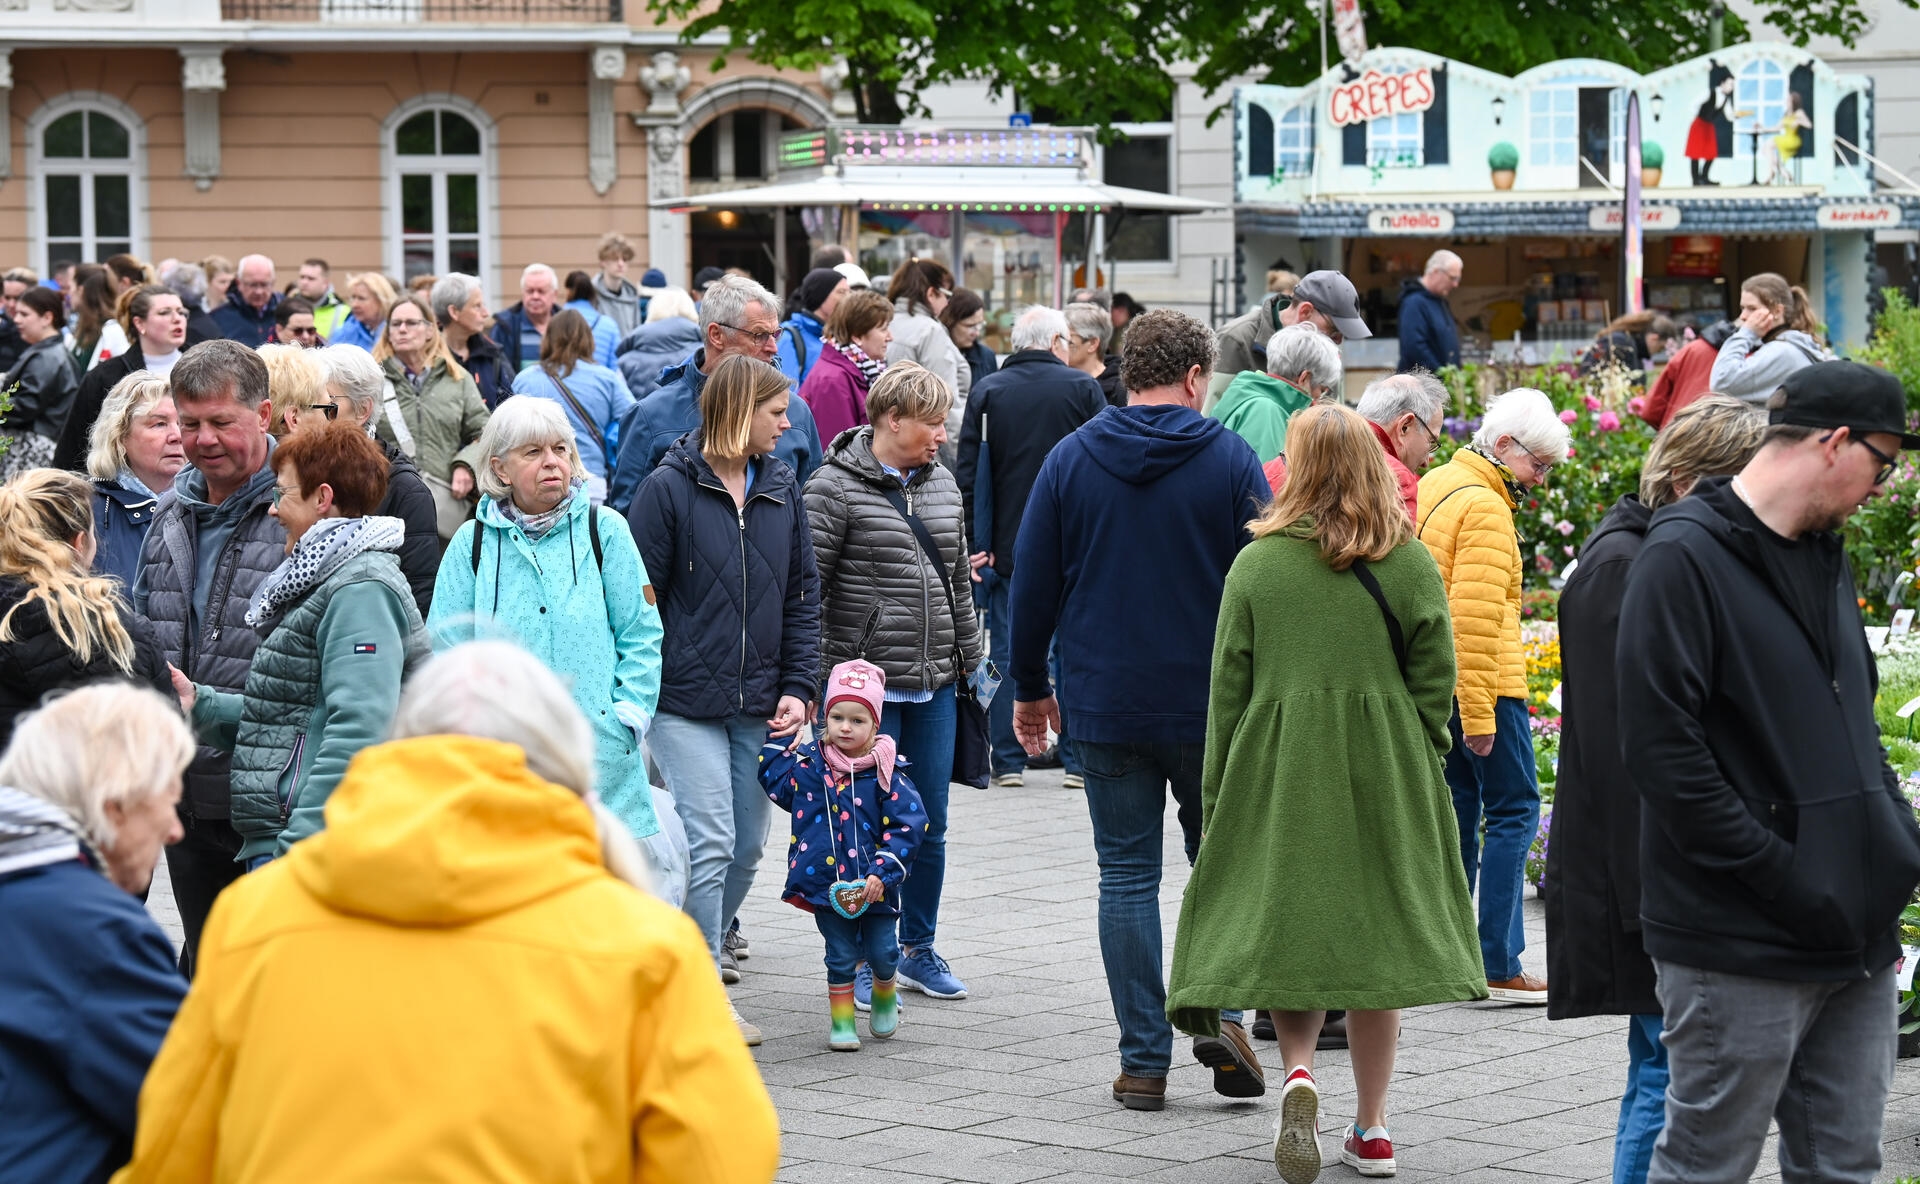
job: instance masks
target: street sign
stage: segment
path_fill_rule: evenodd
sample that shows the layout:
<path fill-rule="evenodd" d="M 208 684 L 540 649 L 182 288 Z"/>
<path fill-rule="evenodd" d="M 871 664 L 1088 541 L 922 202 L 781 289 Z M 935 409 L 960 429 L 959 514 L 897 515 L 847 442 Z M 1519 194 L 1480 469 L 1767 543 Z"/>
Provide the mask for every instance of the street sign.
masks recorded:
<path fill-rule="evenodd" d="M 1033 123 L 1032 115 L 1028 112 L 1015 112 L 1009 115 L 1009 127 L 1031 127 Z"/>

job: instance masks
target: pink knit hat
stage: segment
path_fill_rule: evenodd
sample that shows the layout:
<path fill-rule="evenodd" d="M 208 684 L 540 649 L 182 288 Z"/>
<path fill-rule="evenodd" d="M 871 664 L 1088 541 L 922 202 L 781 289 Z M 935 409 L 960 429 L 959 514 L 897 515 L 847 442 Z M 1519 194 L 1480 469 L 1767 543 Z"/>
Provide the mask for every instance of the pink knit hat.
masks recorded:
<path fill-rule="evenodd" d="M 822 712 L 823 716 L 839 701 L 851 701 L 861 703 L 867 707 L 877 728 L 881 719 L 885 685 L 885 674 L 878 667 L 864 660 L 855 659 L 835 666 L 829 676 Z"/>

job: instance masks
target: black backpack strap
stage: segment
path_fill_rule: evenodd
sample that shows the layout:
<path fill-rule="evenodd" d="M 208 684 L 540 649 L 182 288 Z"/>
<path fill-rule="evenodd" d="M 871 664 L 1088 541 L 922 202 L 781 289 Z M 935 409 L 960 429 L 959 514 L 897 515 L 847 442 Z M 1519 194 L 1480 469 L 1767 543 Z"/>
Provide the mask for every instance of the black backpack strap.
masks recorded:
<path fill-rule="evenodd" d="M 595 507 L 590 517 L 590 541 L 592 553 L 596 564 L 596 569 L 604 573 L 603 545 L 598 528 L 599 516 L 603 507 Z"/>
<path fill-rule="evenodd" d="M 790 322 L 785 327 L 794 347 L 796 360 L 796 383 L 805 377 L 807 369 L 807 361 L 803 335 L 798 325 Z"/>
<path fill-rule="evenodd" d="M 477 576 L 482 555 L 483 537 L 486 528 L 476 517 L 473 521 L 474 530 L 472 535 L 471 552 L 471 563 L 473 573 Z"/>
<path fill-rule="evenodd" d="M 1390 607 L 1378 581 L 1364 560 L 1355 558 L 1351 569 L 1378 606 L 1384 619 L 1396 660 L 1404 682 L 1407 677 L 1408 664 L 1405 639 L 1401 624 Z"/>

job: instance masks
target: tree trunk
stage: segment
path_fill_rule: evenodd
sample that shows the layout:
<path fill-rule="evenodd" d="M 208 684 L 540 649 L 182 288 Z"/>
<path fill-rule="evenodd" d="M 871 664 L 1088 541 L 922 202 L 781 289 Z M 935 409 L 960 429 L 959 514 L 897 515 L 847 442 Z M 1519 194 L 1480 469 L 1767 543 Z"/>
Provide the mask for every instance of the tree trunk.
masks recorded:
<path fill-rule="evenodd" d="M 900 124 L 904 115 L 896 92 L 890 84 L 880 79 L 881 71 L 879 63 L 853 58 L 849 58 L 849 85 L 855 99 L 857 116 L 862 123 L 883 124 Z"/>

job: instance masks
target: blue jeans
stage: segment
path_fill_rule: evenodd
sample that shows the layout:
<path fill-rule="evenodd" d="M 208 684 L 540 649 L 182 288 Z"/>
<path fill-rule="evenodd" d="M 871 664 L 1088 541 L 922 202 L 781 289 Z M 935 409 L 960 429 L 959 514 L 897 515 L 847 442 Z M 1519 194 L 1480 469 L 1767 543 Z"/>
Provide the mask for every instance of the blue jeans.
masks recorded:
<path fill-rule="evenodd" d="M 1166 1016 L 1159 892 L 1162 875 L 1163 825 L 1167 788 L 1171 786 L 1189 864 L 1199 851 L 1203 744 L 1110 744 L 1081 741 L 1079 747 L 1100 874 L 1098 931 L 1111 1002 L 1121 1033 L 1120 1047 L 1122 1072 L 1130 1076 L 1165 1078 L 1171 1065 L 1172 1029 Z M 1239 1023 L 1241 1012 L 1223 1010 L 1222 1021 Z"/>
<path fill-rule="evenodd" d="M 759 755 L 769 733 L 765 719 L 747 714 L 723 720 L 696 720 L 664 713 L 657 715 L 648 734 L 648 746 L 662 773 L 687 833 L 690 862 L 685 912 L 699 925 L 717 963 L 724 930 L 749 893 L 766 840 L 772 807 L 758 780 Z"/>
<path fill-rule="evenodd" d="M 1005 680 L 988 708 L 990 746 L 990 773 L 995 776 L 1025 771 L 1028 756 L 1015 735 L 1012 724 L 1015 696 L 1011 675 L 1011 638 L 1010 579 L 999 577 L 991 579 L 986 598 L 986 621 L 989 632 L 989 657 Z M 1065 772 L 1082 772 L 1068 736 L 1063 712 L 1057 744 Z M 1057 650 L 1049 643 L 1049 672 L 1056 689 L 1061 681 Z"/>
<path fill-rule="evenodd" d="M 1660 1039 L 1663 1023 L 1661 1014 L 1630 1016 L 1628 1073 L 1618 1121 L 1613 1172 L 1613 1184 L 1645 1184 L 1654 1145 L 1665 1123 L 1665 1094 L 1669 1077 L 1667 1053 Z"/>
<path fill-rule="evenodd" d="M 1445 760 L 1445 777 L 1453 796 L 1467 881 L 1471 891 L 1478 875 L 1478 928 L 1485 971 L 1489 981 L 1505 981 L 1522 973 L 1520 955 L 1525 947 L 1522 904 L 1525 861 L 1539 822 L 1540 801 L 1528 713 L 1522 700 L 1502 697 L 1496 701 L 1496 735 L 1489 756 L 1477 757 L 1465 747 L 1457 703 L 1450 724 L 1453 745 Z M 1484 846 L 1479 835 L 1483 815 L 1485 822 Z"/>
<path fill-rule="evenodd" d="M 955 688 L 951 684 L 938 690 L 928 703 L 888 703 L 883 706 L 881 731 L 895 739 L 899 754 L 911 762 L 906 772 L 921 796 L 929 820 L 901 891 L 900 942 L 911 950 L 933 945 L 943 885 L 950 785 L 956 728 Z"/>
<path fill-rule="evenodd" d="M 900 957 L 900 947 L 896 937 L 896 915 L 876 913 L 870 910 L 857 919 L 844 918 L 830 908 L 814 912 L 817 927 L 825 941 L 825 964 L 831 986 L 854 983 L 856 968 L 863 960 L 869 965 L 876 979 L 884 981 L 894 976 Z"/>

